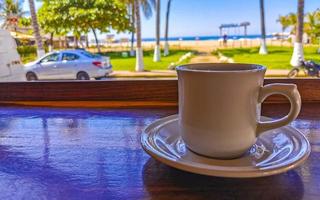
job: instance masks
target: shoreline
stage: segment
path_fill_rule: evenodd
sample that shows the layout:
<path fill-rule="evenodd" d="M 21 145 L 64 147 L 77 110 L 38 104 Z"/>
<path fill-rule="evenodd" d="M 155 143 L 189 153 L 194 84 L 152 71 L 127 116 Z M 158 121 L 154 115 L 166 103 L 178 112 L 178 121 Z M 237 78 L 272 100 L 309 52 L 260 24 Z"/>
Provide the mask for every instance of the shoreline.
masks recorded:
<path fill-rule="evenodd" d="M 223 36 L 216 35 L 214 36 L 176 36 L 170 37 L 169 36 L 168 41 L 195 41 L 193 40 L 199 41 L 218 40 L 222 40 L 223 38 Z M 241 39 L 257 39 L 261 38 L 261 35 L 259 34 L 254 34 L 245 36 L 243 35 L 229 35 L 228 33 L 227 38 L 228 39 L 238 40 Z M 142 42 L 154 42 L 156 41 L 155 38 L 144 38 L 143 37 Z M 269 34 L 265 36 L 267 39 L 275 37 L 274 35 L 270 34 Z M 165 38 L 160 38 L 160 41 L 165 41 Z M 120 37 L 119 40 L 121 39 Z"/>
<path fill-rule="evenodd" d="M 190 50 L 204 52 L 211 52 L 217 49 L 230 48 L 245 48 L 256 47 L 260 46 L 260 38 L 254 39 L 240 39 L 236 40 L 230 39 L 227 41 L 227 45 L 224 45 L 222 40 L 193 40 L 183 41 L 185 40 L 179 41 L 168 41 L 170 49 L 177 50 Z M 128 42 L 110 43 L 105 44 L 102 48 L 108 51 L 129 51 L 130 49 L 131 43 L 127 41 Z M 293 46 L 291 42 L 286 41 L 276 40 L 272 38 L 267 38 L 266 41 L 268 46 L 286 46 L 288 47 Z M 142 41 L 142 45 L 145 50 L 153 49 L 155 45 L 155 41 Z M 163 50 L 165 42 L 160 40 L 160 45 Z M 94 44 L 91 49 L 93 50 L 95 49 Z"/>

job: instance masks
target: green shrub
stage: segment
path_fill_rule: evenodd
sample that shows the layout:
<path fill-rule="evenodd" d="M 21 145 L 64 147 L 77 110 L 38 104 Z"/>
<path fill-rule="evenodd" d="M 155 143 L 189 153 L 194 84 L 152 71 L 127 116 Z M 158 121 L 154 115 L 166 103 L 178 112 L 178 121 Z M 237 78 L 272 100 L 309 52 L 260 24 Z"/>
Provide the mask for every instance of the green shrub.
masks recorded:
<path fill-rule="evenodd" d="M 21 57 L 22 56 L 27 56 L 31 54 L 35 54 L 37 53 L 37 49 L 36 46 L 19 46 L 18 45 L 17 50 Z"/>

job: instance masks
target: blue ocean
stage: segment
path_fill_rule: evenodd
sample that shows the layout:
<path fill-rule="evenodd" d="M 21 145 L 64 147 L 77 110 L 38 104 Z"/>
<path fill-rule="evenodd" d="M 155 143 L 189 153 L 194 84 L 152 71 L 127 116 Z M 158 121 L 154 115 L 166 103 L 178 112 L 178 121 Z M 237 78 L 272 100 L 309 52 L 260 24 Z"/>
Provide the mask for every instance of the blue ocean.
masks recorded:
<path fill-rule="evenodd" d="M 223 37 L 217 36 L 184 36 L 182 37 L 169 37 L 168 41 L 192 41 L 197 40 L 201 41 L 210 40 L 218 40 L 222 38 Z M 256 34 L 258 35 L 249 35 L 245 36 L 241 35 L 228 35 L 228 39 L 233 39 L 235 40 L 247 38 L 248 39 L 255 39 L 260 38 L 260 35 Z M 155 38 L 144 38 L 141 40 L 146 41 L 155 41 Z M 272 35 L 268 35 L 265 37 L 270 38 L 272 37 Z M 162 41 L 164 41 L 164 38 L 159 39 Z"/>

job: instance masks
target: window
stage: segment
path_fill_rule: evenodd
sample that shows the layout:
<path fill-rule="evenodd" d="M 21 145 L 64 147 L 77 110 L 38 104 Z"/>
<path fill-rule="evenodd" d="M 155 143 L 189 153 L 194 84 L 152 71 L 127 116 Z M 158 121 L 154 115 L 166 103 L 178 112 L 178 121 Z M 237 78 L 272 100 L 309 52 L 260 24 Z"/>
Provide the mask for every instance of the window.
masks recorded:
<path fill-rule="evenodd" d="M 19 23 L 0 31 L 0 75 L 0 82 L 14 82 L 25 81 L 28 74 L 31 78 L 28 83 L 22 83 L 21 86 L 31 86 L 24 91 L 7 90 L 11 94 L 1 94 L 9 96 L 22 95 L 21 99 L 26 100 L 32 95 L 36 96 L 44 92 L 40 100 L 52 95 L 52 99 L 68 100 L 65 93 L 74 93 L 71 99 L 77 99 L 77 96 L 83 96 L 82 100 L 105 100 L 109 98 L 102 95 L 111 95 L 109 99 L 115 99 L 120 96 L 138 95 L 137 99 L 144 99 L 141 95 L 142 90 L 150 89 L 148 94 L 152 99 L 153 91 L 159 93 L 164 96 L 175 97 L 168 100 L 175 101 L 176 87 L 176 73 L 173 69 L 177 66 L 190 63 L 206 62 L 255 63 L 264 65 L 268 67 L 267 76 L 278 82 L 296 83 L 301 90 L 302 95 L 310 101 L 315 97 L 320 100 L 320 93 L 317 85 L 320 79 L 287 79 L 290 71 L 294 70 L 291 76 L 304 76 L 305 68 L 292 68 L 290 61 L 295 48 L 294 41 L 297 37 L 293 35 L 296 24 L 289 25 L 285 30 L 280 28 L 281 23 L 275 21 L 274 16 L 266 20 L 267 30 L 276 30 L 275 34 L 265 34 L 253 28 L 264 25 L 255 19 L 260 17 L 258 11 L 247 16 L 246 21 L 240 21 L 222 13 L 220 17 L 229 24 L 219 24 L 219 18 L 208 17 L 200 22 L 190 18 L 190 21 L 180 21 L 186 23 L 191 27 L 198 25 L 202 30 L 194 29 L 182 26 L 168 29 L 169 38 L 159 38 L 162 34 L 154 34 L 147 38 L 145 30 L 153 29 L 156 24 L 142 22 L 143 31 L 132 30 L 133 23 L 142 20 L 136 20 L 131 12 L 140 10 L 133 9 L 132 1 L 124 1 L 123 6 L 120 1 L 112 0 L 107 2 L 96 0 L 91 1 L 99 3 L 82 6 L 87 0 L 69 1 L 50 0 L 52 1 L 41 1 L 36 7 L 36 12 L 39 17 L 41 40 L 30 33 L 38 31 L 33 24 L 23 25 Z M 319 33 L 312 32 L 310 18 L 305 18 L 307 25 L 303 40 L 306 60 L 312 60 L 316 63 L 320 63 Z M 319 5 L 306 1 L 306 13 L 311 14 L 315 17 L 320 15 Z M 283 8 L 273 14 L 282 15 L 286 19 L 297 18 Z M 261 38 L 265 38 L 265 43 L 268 51 L 268 55 L 260 55 Z M 232 11 L 226 3 L 219 5 L 222 9 L 228 9 L 238 17 L 242 14 L 236 10 Z M 319 69 L 310 68 L 307 73 L 320 76 L 320 66 Z M 169 81 L 163 79 L 157 88 L 148 84 L 158 81 L 162 78 L 173 78 Z M 31 91 L 31 87 L 37 87 L 40 91 L 28 94 L 23 92 Z M 24 17 L 29 18 L 29 8 L 24 6 L 20 8 L 27 13 Z M 167 19 L 166 24 L 177 23 L 177 18 Z M 42 58 L 44 51 L 59 50 L 47 54 Z M 20 85 L 15 83 L 9 83 L 2 86 L 8 89 L 10 84 Z M 181 15 L 179 19 L 185 19 L 184 13 L 175 13 Z M 202 8 L 214 5 L 203 3 Z M 319 17 L 314 27 L 318 27 L 320 23 Z M 87 81 L 86 84 L 80 81 L 84 76 Z M 141 78 L 150 78 L 142 84 Z M 207 26 L 215 19 L 218 23 Z M 55 14 L 55 19 L 45 17 Z M 42 43 L 44 48 L 37 48 L 38 44 Z M 207 37 L 200 34 L 209 31 Z M 58 33 L 51 34 L 50 30 L 56 30 Z M 296 3 L 290 2 L 290 6 L 295 7 Z M 276 6 L 271 2 L 266 2 L 270 6 Z M 160 33 L 166 31 L 160 26 Z M 7 14 L 0 9 L 0 14 Z M 19 40 L 18 47 L 14 41 Z M 132 84 L 139 87 L 130 88 Z M 60 61 L 76 61 L 62 63 Z M 281 81 L 274 77 L 282 77 Z M 1 25 L 6 20 L 0 20 Z M 206 13 L 208 8 L 201 11 Z M 160 15 L 164 14 L 166 7 Z M 66 85 L 71 87 L 66 90 Z M 60 98 L 56 93 L 61 93 Z M 171 87 L 165 87 L 171 83 Z M 182 3 L 176 2 L 177 6 Z M 199 16 L 204 13 L 198 12 Z M 159 16 L 154 13 L 153 17 Z M 172 12 L 176 12 L 173 7 Z M 67 76 L 69 72 L 73 74 Z"/>
<path fill-rule="evenodd" d="M 73 61 L 79 59 L 79 56 L 75 54 L 69 53 L 63 53 L 62 57 L 62 61 Z"/>
<path fill-rule="evenodd" d="M 101 57 L 101 56 L 93 54 L 89 52 L 85 51 L 81 51 L 81 54 L 89 58 L 94 58 Z"/>
<path fill-rule="evenodd" d="M 56 62 L 59 61 L 59 54 L 58 53 L 55 53 L 51 54 L 47 56 L 40 61 L 40 63 L 52 62 Z"/>

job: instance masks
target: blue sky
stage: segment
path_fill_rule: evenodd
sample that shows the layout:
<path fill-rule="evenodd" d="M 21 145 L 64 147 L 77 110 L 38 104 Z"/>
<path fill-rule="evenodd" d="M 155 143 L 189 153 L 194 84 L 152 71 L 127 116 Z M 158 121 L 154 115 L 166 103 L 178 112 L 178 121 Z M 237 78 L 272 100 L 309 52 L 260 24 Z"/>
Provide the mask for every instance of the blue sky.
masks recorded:
<path fill-rule="evenodd" d="M 251 25 L 248 30 L 248 34 L 260 34 L 260 28 L 259 0 L 172 0 L 171 14 L 170 19 L 170 36 L 202 36 L 219 35 L 219 25 L 223 23 L 239 23 L 245 21 L 249 21 Z M 281 30 L 281 25 L 275 21 L 279 15 L 284 15 L 290 12 L 296 12 L 297 8 L 297 0 L 265 0 L 266 24 L 267 33 L 278 32 Z M 155 29 L 155 21 L 154 17 L 147 20 L 143 16 L 142 23 L 142 33 L 144 38 L 154 37 Z M 320 0 L 305 0 L 305 12 L 313 11 L 320 7 Z M 162 36 L 163 36 L 165 20 L 165 12 L 167 0 L 161 0 L 161 12 Z M 106 34 L 104 34 L 99 37 L 104 38 Z M 26 3 L 25 7 L 27 10 L 28 6 Z M 229 34 L 234 34 L 232 30 Z M 126 35 L 121 34 L 121 37 Z"/>

